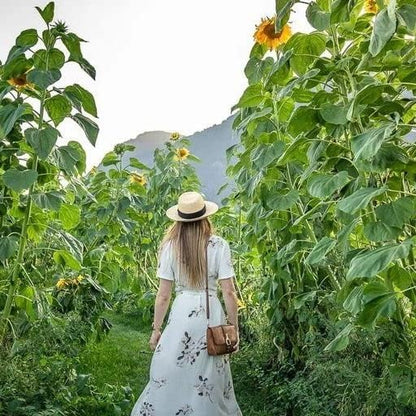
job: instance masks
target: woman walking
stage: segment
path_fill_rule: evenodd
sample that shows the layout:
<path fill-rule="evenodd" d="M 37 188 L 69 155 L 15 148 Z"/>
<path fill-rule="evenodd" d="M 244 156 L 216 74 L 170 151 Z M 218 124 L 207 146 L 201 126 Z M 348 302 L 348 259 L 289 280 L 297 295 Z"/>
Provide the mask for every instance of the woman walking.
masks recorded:
<path fill-rule="evenodd" d="M 149 381 L 134 406 L 130 416 L 170 416 L 179 415 L 208 416 L 242 416 L 235 397 L 230 367 L 229 354 L 214 356 L 207 354 L 206 335 L 207 322 L 206 311 L 206 273 L 208 273 L 208 283 L 210 318 L 210 326 L 225 323 L 225 315 L 220 301 L 217 296 L 217 279 L 220 283 L 229 322 L 235 325 L 238 334 L 237 299 L 233 282 L 234 274 L 229 246 L 226 240 L 212 233 L 212 227 L 208 217 L 218 211 L 218 206 L 213 202 L 204 200 L 198 192 L 185 192 L 178 198 L 178 203 L 167 210 L 166 215 L 175 222 L 170 226 L 161 244 L 157 273 L 160 283 L 155 302 L 154 318 L 152 326 L 153 330 L 149 343 L 154 352 L 151 363 Z M 162 325 L 169 305 L 173 282 L 175 290 L 175 296 L 166 325 L 162 332 Z M 238 339 L 234 351 L 238 350 Z"/>

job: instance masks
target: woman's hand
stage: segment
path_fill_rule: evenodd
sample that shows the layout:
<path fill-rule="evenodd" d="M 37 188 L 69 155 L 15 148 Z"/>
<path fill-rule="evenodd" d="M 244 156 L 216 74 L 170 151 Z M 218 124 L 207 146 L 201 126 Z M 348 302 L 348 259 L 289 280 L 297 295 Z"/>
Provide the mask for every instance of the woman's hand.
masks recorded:
<path fill-rule="evenodd" d="M 161 331 L 159 330 L 153 330 L 150 338 L 149 343 L 151 350 L 154 351 L 156 347 L 161 336 Z"/>

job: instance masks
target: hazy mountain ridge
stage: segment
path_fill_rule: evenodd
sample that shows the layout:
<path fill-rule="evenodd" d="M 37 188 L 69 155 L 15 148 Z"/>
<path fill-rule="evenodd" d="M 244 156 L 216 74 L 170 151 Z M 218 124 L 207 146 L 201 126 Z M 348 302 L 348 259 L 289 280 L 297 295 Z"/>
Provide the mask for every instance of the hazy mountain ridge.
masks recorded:
<path fill-rule="evenodd" d="M 207 199 L 216 202 L 221 206 L 221 199 L 228 195 L 236 184 L 226 176 L 226 149 L 235 144 L 239 143 L 238 135 L 232 130 L 232 126 L 235 116 L 233 115 L 222 122 L 188 136 L 187 137 L 190 141 L 189 149 L 191 153 L 200 158 L 201 162 L 190 162 L 195 168 L 201 182 L 201 190 Z M 135 151 L 126 153 L 123 159 L 123 164 L 128 163 L 130 157 L 135 157 L 148 166 L 153 166 L 153 154 L 155 149 L 163 147 L 164 143 L 169 140 L 171 132 L 162 131 L 149 131 L 140 134 L 135 138 L 123 143 L 136 146 Z M 227 182 L 228 186 L 217 196 L 218 189 Z"/>

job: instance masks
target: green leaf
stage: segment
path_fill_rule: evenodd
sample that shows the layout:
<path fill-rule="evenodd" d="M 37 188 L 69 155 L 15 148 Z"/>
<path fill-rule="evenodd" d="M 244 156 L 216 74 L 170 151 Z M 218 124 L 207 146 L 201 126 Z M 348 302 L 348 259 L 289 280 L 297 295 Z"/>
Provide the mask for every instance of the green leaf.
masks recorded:
<path fill-rule="evenodd" d="M 363 287 L 361 286 L 357 286 L 353 288 L 353 289 L 349 294 L 343 303 L 343 305 L 344 309 L 355 315 L 359 313 L 360 312 L 362 308 L 363 296 Z"/>
<path fill-rule="evenodd" d="M 32 197 L 37 206 L 43 209 L 55 211 L 59 211 L 61 205 L 64 200 L 64 196 L 57 191 L 52 191 L 48 192 L 33 193 Z"/>
<path fill-rule="evenodd" d="M 317 291 L 310 291 L 312 292 L 303 293 L 294 297 L 293 302 L 294 309 L 297 310 L 304 306 L 305 303 L 310 300 L 313 300 L 316 296 Z"/>
<path fill-rule="evenodd" d="M 358 317 L 357 322 L 359 325 L 369 329 L 374 329 L 377 319 L 382 316 L 391 317 L 394 313 L 396 309 L 395 293 L 391 291 L 379 281 L 373 281 L 366 285 L 363 291 L 364 308 Z"/>
<path fill-rule="evenodd" d="M 15 106 L 14 104 L 7 104 L 7 105 L 0 107 L 0 139 L 4 139 L 10 133 L 14 126 L 17 120 L 23 115 L 25 111 L 25 107 L 22 105 Z"/>
<path fill-rule="evenodd" d="M 297 75 L 305 74 L 310 65 L 325 51 L 326 45 L 326 36 L 321 33 L 315 33 L 305 34 L 300 32 L 293 35 L 284 46 L 284 50 L 293 50 L 293 55 L 290 59 L 290 66 Z"/>
<path fill-rule="evenodd" d="M 4 261 L 10 258 L 17 252 L 18 248 L 18 237 L 15 235 L 10 235 L 6 236 L 2 236 L 0 239 L 0 261 Z"/>
<path fill-rule="evenodd" d="M 30 321 L 36 320 L 37 316 L 36 312 L 33 305 L 33 300 L 35 296 L 35 291 L 34 287 L 30 286 L 26 286 L 20 293 L 16 295 L 15 299 L 15 303 L 18 308 L 25 311 L 28 316 Z"/>
<path fill-rule="evenodd" d="M 258 84 L 250 85 L 244 92 L 239 101 L 233 108 L 233 109 L 237 108 L 241 108 L 254 107 L 260 104 L 264 100 L 263 89 L 262 84 Z"/>
<path fill-rule="evenodd" d="M 27 189 L 34 183 L 36 182 L 38 175 L 36 171 L 29 169 L 24 170 L 20 171 L 16 169 L 8 169 L 3 175 L 3 180 L 5 185 L 11 189 L 18 192 L 22 190 Z"/>
<path fill-rule="evenodd" d="M 120 159 L 119 155 L 114 152 L 115 151 L 111 151 L 106 154 L 105 155 L 101 162 L 103 166 L 115 165 L 120 162 L 121 159 Z"/>
<path fill-rule="evenodd" d="M 337 243 L 337 241 L 331 238 L 327 237 L 323 237 L 320 241 L 316 243 L 316 244 L 305 260 L 305 263 L 311 265 L 316 264 L 320 262 L 325 258 L 326 254 L 334 248 Z"/>
<path fill-rule="evenodd" d="M 71 146 L 67 145 L 68 146 L 61 146 L 56 149 L 54 153 L 54 156 L 56 160 L 58 167 L 69 175 L 75 175 L 78 173 L 76 167 L 79 162 L 82 158 L 82 156 L 79 151 L 79 150 Z"/>
<path fill-rule="evenodd" d="M 83 268 L 81 264 L 71 253 L 66 250 L 57 250 L 53 255 L 53 257 L 56 263 L 70 268 L 74 270 L 79 271 Z"/>
<path fill-rule="evenodd" d="M 319 122 L 316 109 L 301 106 L 296 109 L 292 114 L 287 129 L 288 133 L 294 138 L 301 134 L 301 133 L 308 132 L 314 128 Z"/>
<path fill-rule="evenodd" d="M 290 14 L 291 9 L 295 2 L 295 0 L 275 0 L 276 17 L 275 24 L 275 32 L 277 33 L 281 31 L 283 27 L 288 21 Z"/>
<path fill-rule="evenodd" d="M 350 1 L 346 0 L 336 0 L 333 2 L 331 2 L 331 6 L 330 23 L 332 25 L 339 23 L 344 22 L 349 20 L 349 15 L 350 15 L 348 6 Z"/>
<path fill-rule="evenodd" d="M 129 162 L 130 166 L 140 169 L 145 170 L 150 170 L 150 168 L 138 160 L 137 158 L 131 157 L 130 159 L 129 157 Z"/>
<path fill-rule="evenodd" d="M 404 4 L 397 9 L 397 14 L 399 18 L 399 20 L 402 19 L 402 25 L 411 30 L 411 31 L 415 30 L 416 26 L 416 8 L 414 5 L 410 4 Z"/>
<path fill-rule="evenodd" d="M 91 93 L 79 85 L 75 84 L 65 88 L 64 93 L 67 97 L 79 111 L 81 111 L 81 107 L 88 113 L 97 118 L 97 110 L 94 97 Z"/>
<path fill-rule="evenodd" d="M 346 276 L 347 280 L 351 280 L 355 278 L 366 277 L 366 278 L 373 277 L 390 265 L 394 261 L 408 256 L 410 248 L 413 240 L 409 239 L 400 244 L 392 244 L 383 246 L 373 250 L 366 251 L 354 257 L 351 261 L 349 269 Z"/>
<path fill-rule="evenodd" d="M 299 192 L 296 190 L 290 190 L 287 194 L 273 193 L 269 193 L 266 200 L 267 206 L 271 209 L 279 211 L 287 210 L 295 204 L 299 197 Z"/>
<path fill-rule="evenodd" d="M 361 209 L 365 208 L 371 200 L 375 197 L 383 193 L 388 189 L 384 186 L 380 188 L 371 188 L 373 187 L 366 188 L 362 188 L 356 191 L 352 194 L 345 198 L 339 201 L 337 205 L 340 210 L 347 213 L 351 214 L 355 213 Z"/>
<path fill-rule="evenodd" d="M 41 159 L 46 159 L 52 150 L 56 142 L 60 132 L 56 129 L 49 126 L 41 130 L 32 128 L 27 129 L 24 133 L 27 141 Z"/>
<path fill-rule="evenodd" d="M 322 11 L 322 10 L 318 4 L 314 2 L 310 2 L 306 10 L 306 17 L 309 23 L 316 29 L 320 31 L 326 30 L 330 24 L 330 14 L 326 12 Z"/>
<path fill-rule="evenodd" d="M 57 126 L 71 113 L 72 107 L 71 103 L 64 95 L 58 94 L 50 98 L 45 101 L 45 108 L 47 112 L 55 126 Z"/>
<path fill-rule="evenodd" d="M 367 160 L 372 158 L 378 151 L 382 145 L 385 140 L 390 139 L 395 128 L 394 124 L 387 124 L 380 127 L 371 129 L 351 139 L 351 148 L 355 155 L 354 160 L 361 159 Z"/>
<path fill-rule="evenodd" d="M 349 336 L 351 332 L 354 328 L 352 324 L 347 324 L 341 332 L 324 348 L 324 351 L 328 351 L 333 352 L 340 351 L 344 349 L 348 346 L 349 342 Z"/>
<path fill-rule="evenodd" d="M 72 118 L 84 131 L 88 139 L 93 146 L 95 146 L 95 145 L 99 130 L 98 125 L 93 121 L 80 113 L 78 113 L 74 115 L 73 114 Z"/>
<path fill-rule="evenodd" d="M 18 37 L 16 39 L 16 46 L 29 48 L 35 46 L 38 40 L 38 35 L 36 29 L 28 29 L 23 31 L 22 31 Z"/>
<path fill-rule="evenodd" d="M 67 33 L 62 35 L 62 41 L 67 49 L 70 55 L 69 60 L 74 60 L 72 61 L 78 62 L 82 57 L 81 47 L 80 45 L 83 40 L 75 34 L 73 33 Z"/>
<path fill-rule="evenodd" d="M 47 4 L 47 6 L 42 10 L 41 8 L 37 7 L 36 8 L 44 20 L 47 24 L 51 23 L 54 17 L 54 2 L 51 2 Z"/>
<path fill-rule="evenodd" d="M 63 228 L 66 230 L 71 230 L 79 224 L 81 220 L 81 211 L 80 207 L 74 205 L 68 204 L 61 204 L 59 212 L 59 218 L 62 223 Z"/>
<path fill-rule="evenodd" d="M 338 125 L 342 125 L 348 122 L 347 118 L 348 108 L 343 106 L 327 103 L 322 105 L 320 110 L 320 114 L 325 121 L 332 124 Z"/>
<path fill-rule="evenodd" d="M 376 242 L 380 242 L 384 241 L 393 240 L 397 238 L 401 233 L 401 228 L 392 227 L 380 221 L 375 222 L 370 222 L 364 226 L 364 235 L 370 240 Z"/>
<path fill-rule="evenodd" d="M 414 216 L 416 211 L 416 198 L 409 196 L 398 199 L 390 203 L 378 206 L 375 210 L 376 217 L 384 223 L 390 226 L 400 228 Z"/>
<path fill-rule="evenodd" d="M 3 68 L 2 79 L 7 80 L 13 77 L 21 76 L 21 75 L 26 73 L 33 65 L 33 59 L 28 59 L 23 55 L 19 55 L 14 58 L 7 61 Z"/>
<path fill-rule="evenodd" d="M 61 69 L 65 62 L 65 56 L 60 50 L 56 48 L 52 48 L 49 53 L 44 49 L 37 50 L 33 56 L 34 65 L 37 69 L 46 70 L 46 66 L 49 69 Z"/>
<path fill-rule="evenodd" d="M 334 175 L 324 174 L 316 174 L 311 177 L 308 182 L 307 187 L 309 193 L 313 196 L 321 199 L 325 199 L 331 196 L 334 192 L 343 188 L 346 184 L 350 182 L 347 171 L 341 171 Z"/>
<path fill-rule="evenodd" d="M 395 14 L 390 15 L 387 9 L 382 9 L 376 16 L 373 31 L 370 38 L 369 51 L 373 57 L 379 54 L 386 44 L 392 37 L 396 30 L 396 19 Z"/>
<path fill-rule="evenodd" d="M 47 71 L 39 69 L 32 69 L 27 75 L 27 80 L 37 85 L 41 89 L 45 90 L 46 89 L 57 81 L 61 78 L 61 72 L 57 69 L 52 69 Z"/>

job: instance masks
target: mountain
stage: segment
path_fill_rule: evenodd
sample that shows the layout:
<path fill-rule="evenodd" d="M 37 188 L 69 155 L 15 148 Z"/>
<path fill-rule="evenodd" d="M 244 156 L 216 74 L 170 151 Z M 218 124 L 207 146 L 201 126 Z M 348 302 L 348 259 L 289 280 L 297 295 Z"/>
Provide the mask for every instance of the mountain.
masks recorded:
<path fill-rule="evenodd" d="M 187 137 L 190 142 L 189 151 L 194 155 L 200 158 L 200 162 L 189 161 L 193 165 L 201 181 L 201 191 L 206 199 L 216 202 L 220 206 L 222 206 L 221 201 L 224 197 L 228 196 L 235 186 L 235 182 L 226 176 L 226 149 L 235 144 L 239 143 L 239 139 L 236 133 L 232 129 L 232 125 L 235 117 L 234 114 L 219 124 L 193 134 Z M 134 139 L 126 141 L 125 144 L 134 145 L 136 150 L 124 154 L 123 164 L 128 163 L 130 157 L 136 157 L 143 163 L 150 167 L 153 166 L 153 153 L 156 148 L 161 148 L 170 137 L 170 133 L 162 131 L 153 131 L 140 134 Z M 229 184 L 217 195 L 219 188 L 226 183 Z"/>

